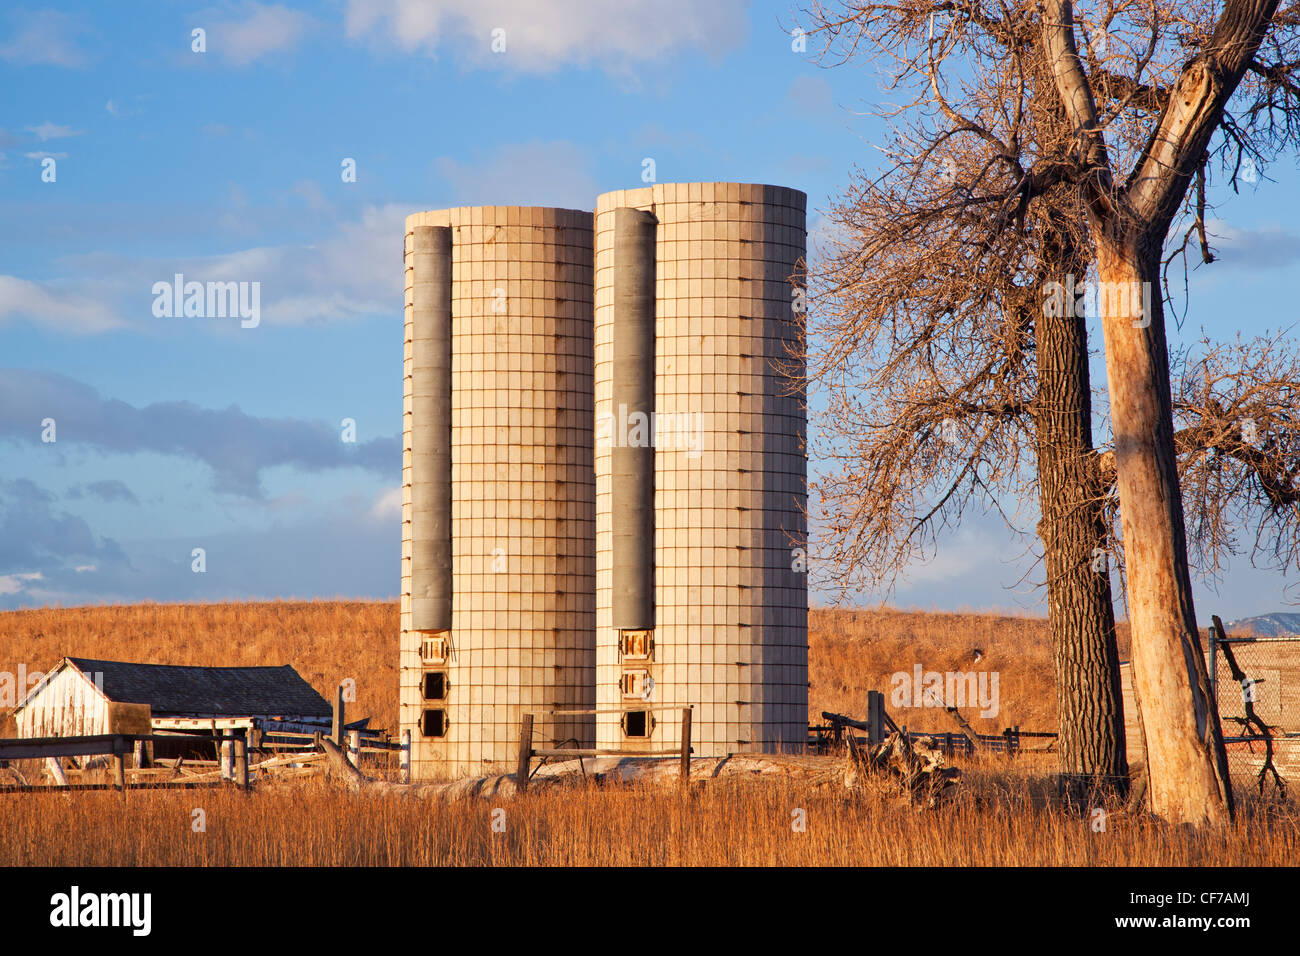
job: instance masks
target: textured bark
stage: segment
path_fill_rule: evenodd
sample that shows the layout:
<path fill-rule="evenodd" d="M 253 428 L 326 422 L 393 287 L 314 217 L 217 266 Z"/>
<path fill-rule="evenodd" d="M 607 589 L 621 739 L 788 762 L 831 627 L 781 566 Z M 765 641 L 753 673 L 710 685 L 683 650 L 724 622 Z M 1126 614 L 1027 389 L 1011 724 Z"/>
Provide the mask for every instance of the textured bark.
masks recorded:
<path fill-rule="evenodd" d="M 1062 797 L 1077 806 L 1088 806 L 1106 793 L 1122 797 L 1128 790 L 1125 731 L 1112 591 L 1107 557 L 1109 537 L 1100 467 L 1093 447 L 1091 388 L 1086 317 L 1069 309 L 1049 316 L 1043 308 L 1034 319 L 1036 382 L 1033 416 L 1041 521 L 1037 532 L 1043 546 L 1058 709 L 1058 752 Z M 1078 226 L 1066 217 L 1078 192 L 1059 187 L 1048 212 L 1039 215 L 1038 267 L 1041 278 L 1063 281 L 1070 275 L 1083 282 L 1091 254 L 1080 238 Z M 1053 96 L 1035 96 L 1030 103 L 1041 140 L 1058 144 L 1070 138 L 1071 128 L 1066 108 Z M 1035 86 L 1050 91 L 1053 81 L 1049 55 L 1035 57 Z"/>
<path fill-rule="evenodd" d="M 1127 790 L 1124 720 L 1112 593 L 1105 553 L 1107 537 L 1097 459 L 1093 452 L 1086 320 L 1082 316 L 1039 317 L 1035 324 L 1038 384 L 1035 408 L 1035 428 L 1041 522 L 1038 530 L 1044 549 L 1058 706 L 1059 757 L 1062 786 L 1067 799 L 1082 805 L 1100 789 L 1122 794 Z"/>
<path fill-rule="evenodd" d="M 1172 822 L 1221 823 L 1231 819 L 1233 804 L 1217 708 L 1211 694 L 1195 615 L 1186 555 L 1184 519 L 1174 450 L 1167 347 L 1158 284 L 1158 248 L 1140 249 L 1138 242 L 1123 236 L 1110 236 L 1098 244 L 1099 301 L 1106 344 L 1106 362 L 1128 584 L 1134 690 L 1142 703 L 1151 810 Z M 1151 291 L 1145 316 L 1130 291 L 1145 288 Z"/>
<path fill-rule="evenodd" d="M 1075 151 L 1097 258 L 1120 508 L 1129 585 L 1134 689 L 1144 711 L 1150 807 L 1154 813 L 1174 823 L 1227 822 L 1234 814 L 1216 702 L 1210 694 L 1192 598 L 1172 424 L 1172 401 L 1158 272 L 1161 249 L 1191 181 L 1205 160 L 1207 146 L 1271 22 L 1279 0 L 1226 0 L 1210 37 L 1179 73 L 1144 150 L 1122 187 L 1118 187 L 1102 134 L 1095 98 L 1075 43 L 1071 0 L 1042 0 L 1043 43 L 1062 107 L 1077 137 Z M 1129 301 L 1131 288 L 1147 294 L 1145 314 Z"/>

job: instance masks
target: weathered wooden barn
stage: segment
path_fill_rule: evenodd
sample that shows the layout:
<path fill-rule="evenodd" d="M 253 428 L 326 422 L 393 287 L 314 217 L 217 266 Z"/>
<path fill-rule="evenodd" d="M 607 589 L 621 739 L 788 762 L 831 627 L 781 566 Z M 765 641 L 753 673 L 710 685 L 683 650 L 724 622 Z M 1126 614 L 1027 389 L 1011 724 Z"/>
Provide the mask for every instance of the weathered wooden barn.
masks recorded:
<path fill-rule="evenodd" d="M 290 666 L 218 667 L 160 665 L 66 657 L 29 692 L 14 712 L 17 735 L 24 738 L 93 735 L 115 733 L 140 734 L 171 732 L 252 731 L 260 734 L 329 732 L 332 712 L 330 704 Z"/>

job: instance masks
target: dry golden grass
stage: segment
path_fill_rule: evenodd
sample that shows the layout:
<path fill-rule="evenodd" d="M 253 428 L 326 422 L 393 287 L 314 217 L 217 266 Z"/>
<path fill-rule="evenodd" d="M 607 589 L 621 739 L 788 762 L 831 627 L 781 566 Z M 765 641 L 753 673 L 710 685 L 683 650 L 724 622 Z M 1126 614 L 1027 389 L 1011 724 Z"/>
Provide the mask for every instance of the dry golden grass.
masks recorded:
<path fill-rule="evenodd" d="M 49 669 L 64 655 L 140 662 L 224 666 L 290 663 L 329 700 L 337 683 L 351 676 L 357 683 L 356 715 L 371 715 L 373 727 L 397 729 L 399 608 L 395 602 L 279 602 L 182 605 L 154 604 L 43 609 L 0 613 L 0 670 L 16 673 L 20 662 L 30 671 Z M 819 723 L 823 711 L 863 716 L 867 689 L 889 690 L 889 675 L 920 663 L 928 670 L 998 671 L 1001 709 L 997 717 L 983 720 L 968 712 L 979 732 L 994 733 L 1016 723 L 1026 730 L 1055 730 L 1056 710 L 1049 636 L 1045 619 L 1026 615 L 965 614 L 874 609 L 870 610 L 813 610 L 810 615 L 810 722 Z M 893 715 L 919 730 L 956 730 L 941 710 L 916 708 Z M 975 647 L 985 654 L 978 664 L 972 658 Z"/>
<path fill-rule="evenodd" d="M 917 812 L 868 794 L 852 801 L 839 787 L 816 789 L 779 780 L 755 784 L 713 784 L 684 798 L 675 790 L 630 787 L 539 793 L 496 803 L 475 800 L 436 805 L 407 797 L 358 798 L 315 781 L 244 794 L 232 790 L 97 792 L 75 794 L 0 794 L 0 865 L 213 866 L 248 865 L 409 865 L 942 865 L 1292 865 L 1300 855 L 1300 825 L 1294 811 L 1250 812 L 1225 832 L 1185 832 L 1146 819 L 1111 814 L 1105 832 L 1093 832 L 1087 818 L 1035 806 L 1032 781 L 1012 775 L 1000 781 L 973 782 L 957 802 L 938 811 Z M 490 814 L 498 806 L 506 811 L 505 833 L 493 833 Z M 192 832 L 193 809 L 206 811 L 206 833 Z M 792 811 L 806 811 L 806 832 L 794 832 Z"/>
<path fill-rule="evenodd" d="M 146 603 L 133 605 L 43 609 L 0 613 L 0 670 L 16 674 L 20 663 L 30 670 L 46 670 L 66 656 L 181 665 L 238 666 L 290 664 L 329 701 L 340 681 L 353 677 L 357 686 L 355 716 L 372 716 L 372 726 L 393 730 L 397 727 L 399 610 L 393 602 L 322 601 L 284 602 L 181 605 Z"/>
<path fill-rule="evenodd" d="M 434 805 L 408 797 L 357 797 L 313 780 L 264 786 L 252 795 L 226 790 L 0 794 L 0 865 L 757 865 L 1279 865 L 1300 859 L 1300 822 L 1295 804 L 1264 807 L 1248 801 L 1238 821 L 1227 832 L 1191 832 L 1168 828 L 1149 818 L 1112 813 L 1105 832 L 1093 833 L 1087 818 L 1056 808 L 1049 796 L 1050 756 L 970 763 L 956 800 L 937 811 L 917 812 L 876 795 L 782 780 L 753 784 L 716 781 L 687 797 L 672 791 L 627 786 L 540 792 L 505 802 L 506 833 L 491 832 L 491 803 L 472 801 Z M 396 604 L 321 601 L 210 605 L 155 605 L 37 610 L 0 614 L 0 670 L 47 668 L 66 655 L 166 663 L 222 665 L 291 663 L 324 694 L 346 676 L 357 680 L 357 714 L 370 714 L 377 726 L 396 730 L 398 617 Z M 1046 622 L 1035 617 L 883 611 L 814 610 L 810 619 L 810 714 L 815 720 L 823 710 L 862 715 L 868 688 L 889 689 L 888 676 L 919 662 L 928 670 L 997 670 L 1002 711 L 995 720 L 974 722 L 985 733 L 1013 723 L 1035 731 L 1055 729 L 1055 702 Z M 894 715 L 915 729 L 950 730 L 941 711 L 915 709 Z M 191 832 L 192 810 L 206 811 L 207 832 Z M 807 811 L 807 832 L 791 829 L 794 808 Z M 985 655 L 977 665 L 971 652 L 978 646 Z"/>

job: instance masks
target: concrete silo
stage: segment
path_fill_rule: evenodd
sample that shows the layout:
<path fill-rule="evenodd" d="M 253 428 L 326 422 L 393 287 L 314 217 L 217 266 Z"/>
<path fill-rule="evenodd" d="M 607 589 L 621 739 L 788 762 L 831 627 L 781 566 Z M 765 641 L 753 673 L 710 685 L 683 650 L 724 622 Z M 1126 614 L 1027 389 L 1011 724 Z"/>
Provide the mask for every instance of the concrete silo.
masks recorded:
<path fill-rule="evenodd" d="M 595 375 L 597 747 L 660 752 L 681 745 L 677 707 L 694 706 L 692 736 L 695 755 L 802 750 L 807 736 L 807 605 L 805 544 L 806 465 L 799 290 L 791 281 L 806 251 L 805 194 L 787 188 L 731 183 L 660 184 L 600 195 L 595 216 Z"/>
<path fill-rule="evenodd" d="M 412 738 L 412 775 L 416 778 L 513 771 L 521 716 L 525 711 L 580 710 L 594 707 L 594 479 L 592 457 L 592 214 L 582 211 L 527 207 L 474 207 L 417 213 L 406 219 L 405 357 L 400 725 Z M 538 717 L 533 735 L 538 746 L 593 746 L 594 719 L 586 716 Z"/>

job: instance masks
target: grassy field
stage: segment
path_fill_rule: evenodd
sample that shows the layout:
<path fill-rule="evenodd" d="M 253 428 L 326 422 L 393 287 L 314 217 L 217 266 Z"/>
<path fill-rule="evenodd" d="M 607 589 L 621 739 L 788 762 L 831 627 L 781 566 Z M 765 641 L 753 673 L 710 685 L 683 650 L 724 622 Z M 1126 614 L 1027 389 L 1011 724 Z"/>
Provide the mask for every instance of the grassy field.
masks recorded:
<path fill-rule="evenodd" d="M 690 794 L 638 786 L 594 787 L 565 793 L 545 791 L 501 802 L 469 801 L 436 805 L 403 796 L 359 797 L 329 787 L 319 779 L 269 785 L 250 795 L 224 790 L 0 794 L 0 865 L 447 865 L 462 864 L 965 865 L 1290 865 L 1300 857 L 1300 812 L 1295 804 L 1262 805 L 1249 801 L 1228 832 L 1192 832 L 1170 828 L 1146 816 L 1111 811 L 1099 831 L 1091 818 L 1061 810 L 1051 799 L 1051 756 L 1028 756 L 1011 763 L 995 759 L 965 763 L 966 777 L 952 802 L 935 811 L 917 812 L 886 796 L 786 780 L 713 782 Z M 397 610 L 395 604 L 344 602 L 193 605 L 151 605 L 39 610 L 0 614 L 0 670 L 48 668 L 64 655 L 211 665 L 291 663 L 323 693 L 348 676 L 357 680 L 357 711 L 394 730 L 397 690 Z M 810 631 L 810 710 L 862 714 L 868 688 L 888 689 L 888 675 L 920 663 L 928 670 L 997 670 L 1001 680 L 999 717 L 976 723 L 986 733 L 1014 723 L 1035 730 L 1055 730 L 1055 702 L 1046 622 L 1035 617 L 837 610 L 812 612 Z M 914 709 L 894 715 L 916 729 L 950 730 L 942 711 Z M 505 832 L 493 833 L 490 812 L 499 806 L 507 811 Z M 804 810 L 806 829 L 793 828 L 794 810 Z M 193 829 L 197 809 L 203 810 L 205 830 Z"/>
<path fill-rule="evenodd" d="M 248 795 L 233 790 L 96 792 L 76 794 L 0 794 L 0 865 L 220 866 L 243 865 L 1065 865 L 1293 865 L 1300 856 L 1300 825 L 1295 808 L 1250 809 L 1226 832 L 1190 832 L 1169 828 L 1149 818 L 1110 813 L 1104 831 L 1094 832 L 1091 819 L 1044 806 L 1041 780 L 1019 774 L 975 769 L 955 802 L 936 811 L 917 812 L 870 792 L 851 799 L 842 788 L 803 786 L 780 780 L 757 783 L 712 783 L 692 794 L 630 786 L 539 793 L 497 802 L 470 800 L 434 805 L 408 797 L 362 797 L 331 789 L 319 780 L 275 786 Z M 504 832 L 493 832 L 492 811 L 505 809 Z M 194 832 L 195 809 L 202 809 L 206 830 Z M 804 810 L 805 830 L 795 830 L 795 809 Z"/>
<path fill-rule="evenodd" d="M 372 726 L 397 729 L 399 612 L 396 603 L 318 601 L 184 605 L 150 604 L 0 612 L 0 670 L 16 674 L 21 663 L 29 672 L 51 668 L 65 655 L 139 662 L 223 666 L 290 663 L 329 700 L 340 681 L 352 677 L 357 689 L 356 716 L 372 716 Z M 889 690 L 889 674 L 900 671 L 910 673 L 917 662 L 927 670 L 997 671 L 1000 679 L 1000 710 L 996 718 L 971 717 L 980 732 L 993 733 L 1016 723 L 1026 730 L 1055 730 L 1056 711 L 1049 636 L 1045 619 L 1024 615 L 954 614 L 884 610 L 813 610 L 810 615 L 810 721 L 819 723 L 822 710 L 863 716 L 868 689 Z M 916 730 L 955 730 L 940 709 L 915 708 L 895 714 Z M 980 662 L 973 661 L 976 648 L 984 653 Z M 4 733 L 4 711 L 0 711 L 0 734 Z"/>

